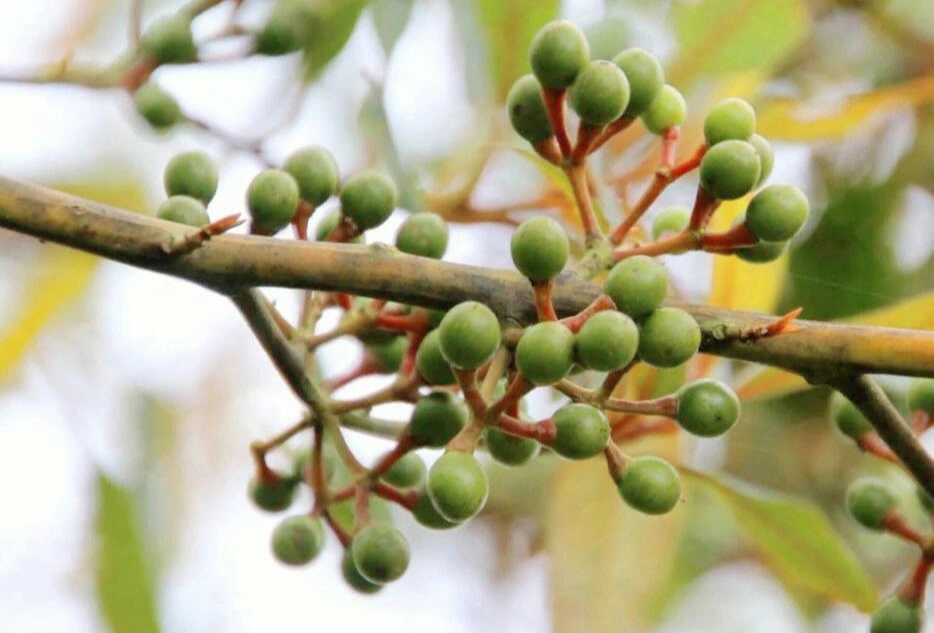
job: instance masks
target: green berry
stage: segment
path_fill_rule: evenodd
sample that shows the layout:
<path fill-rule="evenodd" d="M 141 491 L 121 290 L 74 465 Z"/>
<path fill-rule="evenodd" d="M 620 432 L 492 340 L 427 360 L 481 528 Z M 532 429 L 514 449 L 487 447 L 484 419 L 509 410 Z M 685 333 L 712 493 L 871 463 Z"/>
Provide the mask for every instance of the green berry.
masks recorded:
<path fill-rule="evenodd" d="M 163 176 L 165 190 L 169 196 L 182 195 L 190 196 L 208 204 L 215 194 L 218 183 L 218 171 L 213 159 L 206 153 L 199 151 L 192 151 L 177 154 L 166 165 Z"/>
<path fill-rule="evenodd" d="M 588 63 L 578 75 L 569 90 L 570 103 L 583 122 L 592 126 L 603 126 L 619 118 L 629 103 L 629 87 L 627 78 L 621 69 L 614 63 L 603 60 L 596 60 Z"/>
<path fill-rule="evenodd" d="M 841 394 L 835 392 L 831 400 L 831 417 L 834 423 L 843 434 L 855 440 L 857 440 L 865 434 L 873 431 L 873 427 L 868 420 L 858 408 L 849 400 Z"/>
<path fill-rule="evenodd" d="M 666 270 L 656 259 L 643 255 L 637 255 L 623 260 L 615 265 L 607 276 L 604 283 L 604 291 L 612 299 L 619 310 L 634 318 L 640 318 L 657 309 L 666 295 L 668 286 L 668 278 Z"/>
<path fill-rule="evenodd" d="M 576 357 L 585 368 L 600 371 L 612 371 L 623 368 L 634 359 L 638 346 L 638 328 L 630 317 L 622 313 L 608 310 L 597 313 L 589 318 L 574 337 L 574 346 Z"/>
<path fill-rule="evenodd" d="M 716 199 L 729 200 L 739 198 L 747 194 L 756 186 L 762 171 L 758 152 L 750 143 L 738 140 L 727 140 L 714 145 L 705 153 L 700 166 L 700 180 L 703 187 Z"/>
<path fill-rule="evenodd" d="M 206 210 L 201 202 L 189 196 L 177 195 L 169 198 L 161 203 L 157 210 L 157 216 L 161 219 L 198 227 L 208 224 L 210 220 Z"/>
<path fill-rule="evenodd" d="M 249 490 L 250 497 L 259 508 L 272 512 L 280 511 L 289 507 L 292 502 L 297 482 L 293 478 L 275 477 L 274 481 L 264 482 L 255 477 L 250 481 Z"/>
<path fill-rule="evenodd" d="M 752 134 L 747 140 L 756 150 L 760 159 L 760 175 L 756 184 L 758 186 L 765 182 L 771 174 L 774 163 L 774 154 L 771 146 L 765 138 L 758 134 Z"/>
<path fill-rule="evenodd" d="M 641 324 L 638 355 L 645 362 L 658 367 L 675 367 L 687 361 L 698 351 L 701 339 L 700 329 L 693 317 L 685 311 L 675 308 L 660 308 L 650 314 Z"/>
<path fill-rule="evenodd" d="M 426 467 L 423 460 L 417 454 L 410 452 L 405 455 L 401 458 L 388 470 L 384 473 L 382 477 L 387 483 L 400 488 L 410 488 L 422 482 L 426 472 Z"/>
<path fill-rule="evenodd" d="M 652 237 L 656 240 L 666 233 L 679 233 L 688 227 L 691 214 L 690 210 L 686 207 L 680 205 L 676 205 L 668 208 L 658 213 L 653 220 L 652 229 Z"/>
<path fill-rule="evenodd" d="M 416 444 L 434 447 L 442 447 L 458 434 L 462 428 L 469 423 L 471 415 L 466 403 L 460 398 L 450 393 L 442 391 L 435 391 L 422 398 L 416 403 L 409 421 L 409 432 Z"/>
<path fill-rule="evenodd" d="M 149 124 L 158 129 L 165 129 L 179 122 L 183 118 L 178 103 L 174 97 L 153 81 L 147 81 L 134 92 L 134 102 L 138 112 Z"/>
<path fill-rule="evenodd" d="M 194 61 L 197 56 L 197 50 L 195 46 L 191 29 L 190 16 L 180 12 L 157 19 L 149 26 L 141 37 L 140 44 L 141 49 L 153 57 L 159 64 L 169 64 L 186 63 Z"/>
<path fill-rule="evenodd" d="M 313 4 L 304 0 L 278 0 L 274 6 L 261 30 L 255 36 L 256 51 L 260 54 L 273 56 L 287 54 L 298 50 L 311 40 L 319 24 L 319 18 Z"/>
<path fill-rule="evenodd" d="M 456 380 L 450 365 L 441 353 L 440 338 L 440 333 L 437 329 L 431 331 L 422 341 L 416 353 L 416 367 L 419 373 L 429 385 L 452 385 Z"/>
<path fill-rule="evenodd" d="M 331 210 L 328 214 L 322 217 L 315 230 L 315 239 L 318 241 L 326 241 L 328 237 L 338 225 L 342 216 L 340 210 L 336 208 Z M 348 241 L 351 243 L 364 244 L 364 236 L 360 234 Z"/>
<path fill-rule="evenodd" d="M 678 391 L 678 406 L 677 419 L 680 426 L 692 434 L 705 437 L 721 435 L 731 428 L 738 419 L 740 411 L 740 402 L 736 395 L 729 387 L 718 381 L 710 379 L 702 379 L 685 386 Z"/>
<path fill-rule="evenodd" d="M 336 163 L 332 155 L 326 148 L 319 146 L 312 146 L 297 151 L 290 155 L 284 163 L 283 169 L 295 179 L 299 189 L 300 197 L 314 207 L 320 205 L 333 195 L 337 191 L 339 177 Z"/>
<path fill-rule="evenodd" d="M 464 370 L 473 370 L 489 360 L 499 347 L 501 340 L 501 329 L 496 315 L 485 305 L 475 301 L 464 301 L 446 313 L 439 326 L 441 353 L 452 367 Z"/>
<path fill-rule="evenodd" d="M 369 581 L 361 574 L 353 560 L 352 549 L 349 548 L 344 551 L 341 562 L 341 568 L 342 576 L 349 586 L 360 593 L 371 594 L 376 592 L 382 589 L 382 585 Z"/>
<path fill-rule="evenodd" d="M 641 512 L 655 515 L 667 513 L 674 508 L 680 497 L 680 479 L 676 470 L 665 460 L 652 456 L 642 456 L 632 459 L 622 476 L 617 482 L 618 491 L 627 504 Z"/>
<path fill-rule="evenodd" d="M 354 221 L 362 231 L 379 225 L 385 221 L 396 207 L 398 195 L 394 182 L 387 176 L 381 172 L 373 170 L 367 170 L 350 177 L 345 183 L 340 194 L 341 208 L 344 215 Z"/>
<path fill-rule="evenodd" d="M 379 363 L 381 370 L 385 373 L 395 373 L 399 368 L 408 345 L 407 336 L 396 336 L 387 341 L 382 341 L 365 345 L 367 352 Z"/>
<path fill-rule="evenodd" d="M 563 227 L 557 221 L 545 216 L 537 216 L 524 221 L 512 234 L 510 247 L 512 259 L 516 268 L 533 282 L 542 282 L 554 278 L 563 270 L 569 255 L 569 240 Z"/>
<path fill-rule="evenodd" d="M 433 329 L 438 327 L 440 325 L 441 321 L 446 313 L 446 311 L 438 309 L 425 309 L 428 319 L 429 327 Z"/>
<path fill-rule="evenodd" d="M 570 370 L 573 362 L 574 336 L 568 328 L 556 321 L 546 321 L 530 326 L 524 331 L 516 348 L 515 357 L 516 366 L 519 372 L 532 383 L 538 385 L 545 385 L 553 383 L 565 377 Z"/>
<path fill-rule="evenodd" d="M 324 530 L 319 519 L 304 515 L 298 515 L 285 518 L 277 525 L 272 534 L 272 549 L 275 556 L 280 562 L 290 565 L 303 565 L 314 559 L 323 548 L 325 540 Z"/>
<path fill-rule="evenodd" d="M 708 146 L 712 146 L 722 141 L 734 139 L 746 141 L 754 133 L 756 121 L 755 112 L 751 106 L 744 100 L 734 97 L 722 100 L 713 106 L 707 115 L 704 122 L 704 135 Z"/>
<path fill-rule="evenodd" d="M 373 583 L 384 584 L 400 578 L 408 567 L 410 555 L 409 546 L 404 536 L 397 529 L 385 523 L 377 522 L 367 526 L 354 536 L 351 547 L 354 565 L 363 577 Z"/>
<path fill-rule="evenodd" d="M 404 253 L 437 259 L 442 258 L 447 248 L 449 232 L 447 224 L 439 215 L 429 212 L 418 212 L 408 216 L 401 226 L 396 236 L 396 247 Z"/>
<path fill-rule="evenodd" d="M 680 126 L 686 118 L 686 104 L 680 92 L 672 86 L 665 84 L 659 90 L 655 97 L 640 115 L 644 124 L 649 131 L 658 135 L 663 134 L 666 129 L 673 126 Z"/>
<path fill-rule="evenodd" d="M 919 486 L 915 487 L 917 498 L 921 505 L 928 514 L 934 513 L 934 498 Z"/>
<path fill-rule="evenodd" d="M 917 378 L 910 385 L 907 394 L 908 407 L 911 412 L 920 411 L 924 411 L 929 415 L 934 416 L 934 379 L 926 378 Z"/>
<path fill-rule="evenodd" d="M 745 223 L 748 229 L 760 240 L 770 242 L 780 242 L 789 240 L 799 231 L 806 221 L 809 211 L 808 199 L 799 189 L 791 185 L 780 184 L 767 187 L 753 197 L 746 210 Z"/>
<path fill-rule="evenodd" d="M 247 191 L 247 203 L 252 219 L 252 231 L 259 234 L 268 235 L 274 234 L 289 224 L 293 219 L 299 200 L 298 186 L 294 178 L 286 172 L 278 169 L 265 169 L 252 180 Z"/>
<path fill-rule="evenodd" d="M 924 612 L 920 607 L 907 604 L 898 595 L 893 595 L 881 604 L 871 618 L 870 633 L 920 633 L 923 627 L 924 619 Z"/>
<path fill-rule="evenodd" d="M 516 80 L 507 95 L 506 102 L 509 118 L 512 126 L 519 135 L 533 145 L 538 143 L 552 136 L 553 132 L 548 114 L 542 99 L 541 86 L 533 74 L 527 74 Z"/>
<path fill-rule="evenodd" d="M 788 248 L 788 242 L 770 242 L 760 241 L 751 246 L 737 249 L 735 255 L 740 259 L 752 263 L 765 263 L 775 261 L 785 254 Z"/>
<path fill-rule="evenodd" d="M 430 498 L 426 491 L 423 491 L 413 511 L 413 516 L 418 523 L 426 527 L 433 529 L 447 529 L 455 527 L 459 524 L 449 521 L 439 514 L 437 510 L 432 503 Z"/>
<path fill-rule="evenodd" d="M 477 514 L 485 504 L 488 493 L 488 485 L 487 478 L 481 466 L 473 456 L 467 453 L 458 451 L 448 451 L 433 464 L 429 471 L 427 489 L 430 499 L 440 515 L 449 521 L 459 523 L 471 518 Z"/>
<path fill-rule="evenodd" d="M 536 33 L 530 44 L 530 62 L 532 70 L 543 87 L 550 89 L 565 89 L 572 83 L 590 59 L 589 45 L 584 34 L 574 23 L 562 20 L 548 23 Z"/>
<path fill-rule="evenodd" d="M 664 73 L 660 63 L 652 54 L 640 48 L 631 48 L 621 52 L 614 57 L 613 61 L 624 73 L 629 83 L 630 93 L 629 102 L 622 116 L 632 118 L 639 116 L 651 103 L 664 85 Z"/>
<path fill-rule="evenodd" d="M 599 454 L 605 447 L 609 440 L 610 428 L 606 418 L 601 410 L 586 404 L 575 403 L 564 406 L 557 411 L 552 416 L 555 426 L 555 437 L 552 447 L 558 454 L 571 459 L 585 459 Z"/>
<path fill-rule="evenodd" d="M 847 493 L 846 502 L 849 513 L 863 526 L 870 529 L 882 530 L 885 517 L 896 505 L 896 499 L 887 488 L 878 481 L 867 478 L 861 478 L 852 484 Z"/>
<path fill-rule="evenodd" d="M 495 427 L 488 427 L 485 432 L 486 447 L 492 457 L 500 463 L 511 466 L 517 466 L 525 464 L 538 454 L 540 446 L 538 442 L 530 438 L 517 437 L 506 433 Z"/>

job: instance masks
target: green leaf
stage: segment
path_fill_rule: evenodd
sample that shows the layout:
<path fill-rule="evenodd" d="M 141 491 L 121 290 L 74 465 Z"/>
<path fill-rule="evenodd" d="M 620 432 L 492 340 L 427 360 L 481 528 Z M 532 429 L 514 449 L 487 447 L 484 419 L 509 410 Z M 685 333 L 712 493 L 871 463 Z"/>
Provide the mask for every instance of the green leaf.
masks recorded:
<path fill-rule="evenodd" d="M 95 584 L 98 604 L 102 616 L 113 633 L 158 633 L 160 629 L 155 598 L 155 580 L 148 554 L 144 547 L 144 538 L 141 532 L 133 495 L 126 489 L 99 472 L 97 478 L 98 504 L 96 518 L 96 536 L 97 540 Z"/>
<path fill-rule="evenodd" d="M 760 490 L 749 486 L 717 479 L 690 469 L 682 468 L 682 475 L 694 485 L 717 494 L 731 509 L 737 525 L 778 576 L 789 585 L 807 590 L 827 599 L 849 603 L 866 612 L 873 611 L 878 601 L 877 589 L 850 548 L 836 532 L 823 512 L 809 501 Z"/>
<path fill-rule="evenodd" d="M 332 0 L 319 3 L 321 14 L 321 20 L 315 35 L 307 46 L 303 50 L 303 62 L 305 78 L 311 80 L 317 77 L 328 63 L 341 51 L 353 32 L 361 12 L 368 5 L 368 0 Z"/>

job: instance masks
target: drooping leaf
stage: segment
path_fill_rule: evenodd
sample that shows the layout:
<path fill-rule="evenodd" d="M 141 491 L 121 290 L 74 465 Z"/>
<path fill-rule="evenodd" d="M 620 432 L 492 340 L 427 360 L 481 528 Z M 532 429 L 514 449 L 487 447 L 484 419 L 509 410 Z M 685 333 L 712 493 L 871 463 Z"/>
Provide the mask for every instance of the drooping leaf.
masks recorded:
<path fill-rule="evenodd" d="M 314 36 L 302 51 L 302 58 L 305 78 L 309 80 L 313 79 L 319 75 L 327 64 L 338 54 L 347 42 L 353 32 L 362 11 L 367 5 L 370 0 L 327 0 L 319 3 L 321 19 Z"/>

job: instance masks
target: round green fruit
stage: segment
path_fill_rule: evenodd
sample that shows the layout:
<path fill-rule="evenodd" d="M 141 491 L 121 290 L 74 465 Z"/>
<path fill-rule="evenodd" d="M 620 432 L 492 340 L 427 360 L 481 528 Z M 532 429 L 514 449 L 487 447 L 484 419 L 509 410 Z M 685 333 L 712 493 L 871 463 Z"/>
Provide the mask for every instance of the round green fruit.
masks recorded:
<path fill-rule="evenodd" d="M 409 421 L 409 432 L 416 444 L 433 447 L 442 447 L 458 434 L 462 428 L 469 423 L 471 415 L 466 403 L 460 398 L 448 392 L 435 391 L 422 398 L 416 403 Z"/>
<path fill-rule="evenodd" d="M 147 81 L 134 92 L 134 101 L 137 111 L 149 124 L 158 129 L 166 129 L 181 121 L 183 117 L 178 103 L 174 97 L 153 81 Z"/>
<path fill-rule="evenodd" d="M 684 386 L 678 391 L 678 404 L 677 419 L 680 426 L 692 434 L 705 437 L 711 437 L 723 434 L 733 426 L 738 419 L 740 411 L 740 402 L 736 395 L 729 387 L 718 381 L 710 379 L 703 379 Z"/>
<path fill-rule="evenodd" d="M 771 174 L 774 163 L 774 154 L 771 146 L 765 138 L 758 134 L 752 134 L 747 140 L 756 150 L 760 159 L 760 175 L 756 184 L 758 186 L 765 182 Z"/>
<path fill-rule="evenodd" d="M 474 370 L 489 360 L 499 347 L 501 342 L 501 329 L 496 315 L 484 304 L 474 301 L 464 301 L 448 311 L 443 318 L 439 327 L 441 353 L 452 367 L 464 370 Z"/>
<path fill-rule="evenodd" d="M 344 215 L 354 221 L 357 226 L 362 230 L 370 229 L 383 223 L 389 216 L 397 205 L 398 194 L 394 181 L 380 171 L 368 170 L 359 173 L 349 178 L 344 185 L 340 193 L 341 208 Z"/>
<path fill-rule="evenodd" d="M 756 122 L 755 111 L 746 101 L 734 97 L 722 100 L 713 106 L 706 116 L 704 123 L 704 134 L 707 145 L 712 146 L 722 141 L 734 139 L 746 141 L 754 134 Z"/>
<path fill-rule="evenodd" d="M 554 278 L 563 270 L 569 255 L 569 240 L 563 227 L 557 221 L 545 216 L 537 216 L 524 221 L 512 234 L 510 246 L 512 259 L 517 269 L 533 282 L 542 282 Z"/>
<path fill-rule="evenodd" d="M 488 427 L 485 432 L 486 446 L 491 456 L 500 463 L 511 466 L 519 466 L 525 464 L 538 454 L 540 446 L 538 442 L 530 438 L 517 437 L 506 433 L 495 427 Z"/>
<path fill-rule="evenodd" d="M 652 456 L 640 456 L 631 460 L 622 476 L 617 482 L 618 491 L 626 503 L 631 507 L 643 513 L 655 515 L 663 514 L 672 510 L 680 498 L 680 479 L 676 470 L 665 460 Z"/>
<path fill-rule="evenodd" d="M 306 564 L 315 558 L 322 550 L 325 542 L 325 535 L 320 520 L 306 515 L 298 515 L 285 518 L 277 525 L 272 534 L 272 549 L 275 556 L 282 563 L 296 566 Z"/>
<path fill-rule="evenodd" d="M 527 74 L 516 80 L 508 93 L 506 100 L 507 110 L 512 127 L 523 138 L 534 145 L 552 136 L 553 132 L 548 114 L 543 101 L 541 93 L 542 88 L 535 76 L 531 74 Z"/>
<path fill-rule="evenodd" d="M 749 142 L 738 140 L 727 140 L 714 145 L 705 153 L 700 166 L 700 180 L 703 187 L 716 199 L 729 200 L 740 198 L 750 192 L 758 182 L 762 171 L 758 152 Z"/>
<path fill-rule="evenodd" d="M 745 220 L 746 226 L 759 240 L 769 242 L 781 242 L 789 240 L 799 231 L 806 221 L 809 211 L 809 203 L 807 198 L 798 188 L 791 185 L 780 184 L 767 187 L 754 196 L 746 209 Z"/>
<path fill-rule="evenodd" d="M 735 255 L 742 260 L 751 263 L 766 263 L 774 261 L 780 258 L 787 252 L 789 242 L 771 242 L 759 241 L 751 246 L 737 249 Z"/>
<path fill-rule="evenodd" d="M 298 50 L 311 41 L 319 24 L 319 17 L 312 3 L 305 0 L 278 0 L 273 7 L 265 23 L 254 39 L 257 53 L 272 56 L 287 54 Z"/>
<path fill-rule="evenodd" d="M 191 151 L 177 154 L 166 165 L 163 176 L 163 180 L 166 192 L 169 196 L 182 195 L 190 196 L 208 204 L 215 194 L 218 183 L 218 170 L 212 158 L 206 153 L 199 151 Z"/>
<path fill-rule="evenodd" d="M 886 515 L 896 506 L 896 499 L 888 489 L 880 482 L 867 478 L 861 478 L 852 484 L 847 493 L 846 502 L 849 513 L 864 527 L 875 530 L 882 530 Z"/>
<path fill-rule="evenodd" d="M 278 477 L 272 482 L 263 482 L 255 476 L 249 483 L 249 496 L 258 507 L 266 511 L 275 512 L 284 510 L 290 506 L 294 497 L 297 482 L 293 478 Z"/>
<path fill-rule="evenodd" d="M 651 103 L 664 85 L 664 73 L 660 63 L 652 54 L 640 48 L 630 48 L 619 53 L 613 58 L 613 62 L 622 70 L 626 77 L 630 88 L 630 94 L 628 103 L 622 115 L 631 118 L 639 116 Z"/>
<path fill-rule="evenodd" d="M 294 178 L 286 172 L 278 169 L 265 169 L 252 180 L 247 191 L 247 203 L 252 219 L 252 232 L 264 235 L 272 235 L 288 225 L 293 219 L 299 200 L 298 186 Z"/>
<path fill-rule="evenodd" d="M 887 598 L 871 617 L 870 633 L 921 633 L 924 621 L 924 611 L 917 606 L 908 605 L 898 595 Z"/>
<path fill-rule="evenodd" d="M 433 464 L 428 473 L 427 491 L 435 508 L 442 517 L 451 522 L 460 523 L 475 516 L 485 504 L 488 493 L 488 485 L 487 478 L 481 466 L 472 455 L 458 451 L 448 451 Z"/>
<path fill-rule="evenodd" d="M 337 190 L 339 177 L 336 163 L 332 155 L 326 148 L 319 146 L 311 146 L 292 153 L 285 161 L 283 169 L 293 177 L 298 185 L 300 197 L 314 207 L 319 206 L 334 194 Z"/>
<path fill-rule="evenodd" d="M 918 411 L 923 411 L 929 415 L 934 416 L 934 379 L 926 378 L 918 378 L 910 384 L 907 394 L 907 398 L 909 410 L 913 412 Z"/>
<path fill-rule="evenodd" d="M 562 20 L 549 22 L 535 34 L 530 45 L 530 64 L 534 74 L 543 87 L 550 89 L 566 89 L 576 78 L 588 62 L 590 57 L 589 46 L 584 34 L 574 23 Z"/>
<path fill-rule="evenodd" d="M 835 392 L 831 400 L 831 417 L 834 423 L 843 434 L 855 440 L 857 440 L 865 434 L 873 431 L 873 427 L 868 420 L 858 408 L 849 400 L 841 394 Z"/>
<path fill-rule="evenodd" d="M 207 212 L 201 202 L 189 196 L 177 195 L 169 198 L 161 203 L 157 210 L 157 216 L 161 219 L 197 227 L 204 226 L 210 222 Z"/>
<path fill-rule="evenodd" d="M 437 259 L 442 258 L 447 248 L 449 233 L 448 224 L 438 215 L 430 212 L 420 212 L 409 215 L 401 226 L 396 236 L 396 247 L 404 253 Z"/>
<path fill-rule="evenodd" d="M 698 351 L 701 339 L 700 329 L 693 317 L 685 311 L 675 308 L 659 308 L 653 312 L 641 323 L 638 356 L 644 361 L 657 367 L 675 367 L 687 361 Z"/>
<path fill-rule="evenodd" d="M 666 129 L 675 126 L 679 126 L 684 122 L 686 115 L 686 104 L 680 92 L 672 86 L 665 84 L 659 90 L 651 102 L 640 115 L 643 123 L 650 132 L 659 135 L 664 133 Z"/>
<path fill-rule="evenodd" d="M 401 458 L 388 470 L 383 474 L 382 478 L 388 483 L 399 488 L 409 488 L 418 485 L 423 479 L 427 470 L 423 460 L 417 454 L 410 452 L 405 455 Z"/>
<path fill-rule="evenodd" d="M 623 113 L 629 101 L 629 87 L 627 78 L 621 69 L 614 63 L 603 60 L 596 60 L 588 63 L 577 76 L 569 91 L 570 104 L 583 122 L 592 126 L 603 126 L 619 118 Z"/>
<path fill-rule="evenodd" d="M 370 524 L 355 535 L 350 547 L 355 567 L 364 578 L 372 583 L 383 584 L 396 580 L 403 575 L 409 564 L 410 554 L 408 542 L 398 530 L 385 523 L 378 522 Z"/>
<path fill-rule="evenodd" d="M 518 371 L 533 384 L 540 385 L 552 384 L 565 377 L 570 370 L 573 363 L 574 336 L 568 328 L 556 321 L 546 321 L 530 326 L 523 333 L 515 350 L 515 360 Z"/>
<path fill-rule="evenodd" d="M 668 208 L 658 213 L 653 220 L 652 229 L 652 236 L 655 241 L 663 235 L 667 233 L 679 233 L 688 227 L 691 214 L 690 210 L 686 207 L 680 205 L 676 205 Z"/>
<path fill-rule="evenodd" d="M 413 516 L 418 523 L 428 528 L 440 530 L 456 527 L 458 523 L 449 521 L 439 514 L 437 510 L 432 503 L 427 491 L 423 490 L 413 511 Z"/>
<path fill-rule="evenodd" d="M 430 332 L 422 341 L 416 353 L 416 367 L 419 373 L 428 384 L 435 385 L 449 385 L 455 383 L 456 379 L 450 365 L 441 353 L 440 338 L 440 332 L 436 329 Z"/>
<path fill-rule="evenodd" d="M 320 222 L 316 225 L 315 236 L 316 241 L 326 241 L 328 237 L 338 225 L 342 217 L 340 209 L 335 208 L 321 218 Z M 349 240 L 350 243 L 363 244 L 365 239 L 362 233 Z"/>
<path fill-rule="evenodd" d="M 572 459 L 585 459 L 596 455 L 603 451 L 609 441 L 610 429 L 607 419 L 599 409 L 589 405 L 577 403 L 573 403 L 565 406 L 556 411 L 552 416 L 555 426 L 555 438 L 552 444 L 553 450 L 560 455 Z"/>
<path fill-rule="evenodd" d="M 657 309 L 666 295 L 668 287 L 668 275 L 663 265 L 653 258 L 643 255 L 637 255 L 620 261 L 611 269 L 604 282 L 604 291 L 612 299 L 619 310 L 634 318 L 641 318 Z"/>
<path fill-rule="evenodd" d="M 366 579 L 357 568 L 353 559 L 352 548 L 347 548 L 344 553 L 341 560 L 341 572 L 344 579 L 350 587 L 359 592 L 365 594 L 371 594 L 377 592 L 383 588 L 381 584 L 374 583 Z"/>
<path fill-rule="evenodd" d="M 140 44 L 141 49 L 150 55 L 160 64 L 175 64 L 193 62 L 197 56 L 197 50 L 192 36 L 190 17 L 181 12 L 157 19 L 149 26 L 141 37 Z"/>
<path fill-rule="evenodd" d="M 396 336 L 389 340 L 372 343 L 365 346 L 367 351 L 378 363 L 382 372 L 387 373 L 393 373 L 397 372 L 400 366 L 408 345 L 408 341 L 405 335 Z"/>
<path fill-rule="evenodd" d="M 637 327 L 631 318 L 620 312 L 607 310 L 597 313 L 589 318 L 574 337 L 574 348 L 577 359 L 585 368 L 600 371 L 613 371 L 623 368 L 633 360 L 637 352 L 639 336 Z"/>

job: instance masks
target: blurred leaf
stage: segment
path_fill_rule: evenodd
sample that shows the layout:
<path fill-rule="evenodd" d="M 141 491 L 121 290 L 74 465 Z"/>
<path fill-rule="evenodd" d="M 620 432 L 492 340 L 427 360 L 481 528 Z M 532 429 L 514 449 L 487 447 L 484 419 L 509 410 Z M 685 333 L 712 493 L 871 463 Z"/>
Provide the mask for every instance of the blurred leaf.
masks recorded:
<path fill-rule="evenodd" d="M 748 486 L 716 479 L 689 469 L 682 469 L 682 473 L 692 484 L 717 493 L 730 507 L 738 526 L 777 575 L 786 583 L 806 589 L 827 599 L 846 602 L 866 612 L 872 611 L 878 600 L 877 590 L 850 548 L 835 531 L 823 512 L 811 502 L 760 490 Z"/>
<path fill-rule="evenodd" d="M 590 48 L 592 59 L 601 60 L 610 60 L 618 53 L 626 48 L 631 38 L 631 24 L 630 20 L 618 15 L 607 15 L 602 19 L 588 26 L 585 31 Z"/>
<path fill-rule="evenodd" d="M 328 0 L 319 4 L 322 11 L 321 18 L 315 37 L 303 50 L 302 54 L 305 78 L 309 80 L 316 78 L 328 63 L 339 53 L 351 36 L 361 13 L 368 3 L 368 0 Z"/>
<path fill-rule="evenodd" d="M 154 591 L 155 582 L 146 551 L 132 494 L 102 473 L 98 473 L 97 480 L 98 505 L 96 517 L 97 550 L 95 583 L 98 605 L 103 618 L 114 633 L 157 633 L 160 629 Z"/>
<path fill-rule="evenodd" d="M 844 322 L 853 324 L 934 330 L 934 290 L 922 294 L 886 307 L 859 314 L 843 320 Z"/>
<path fill-rule="evenodd" d="M 804 141 L 844 137 L 872 119 L 902 108 L 919 106 L 934 100 L 934 76 L 926 76 L 904 83 L 883 88 L 875 91 L 854 96 L 838 106 L 828 108 L 826 104 L 810 106 L 791 99 L 771 101 L 759 107 L 757 114 L 757 131 L 769 138 L 792 141 Z"/>
<path fill-rule="evenodd" d="M 775 368 L 769 367 L 762 367 L 761 369 L 751 374 L 745 379 L 733 385 L 735 392 L 742 401 L 746 401 L 758 399 L 766 399 L 785 395 L 808 388 L 809 384 L 799 375 Z"/>
<path fill-rule="evenodd" d="M 379 39 L 384 51 L 388 54 L 392 49 L 404 30 L 410 16 L 414 0 L 376 0 L 371 3 L 371 10 Z"/>

